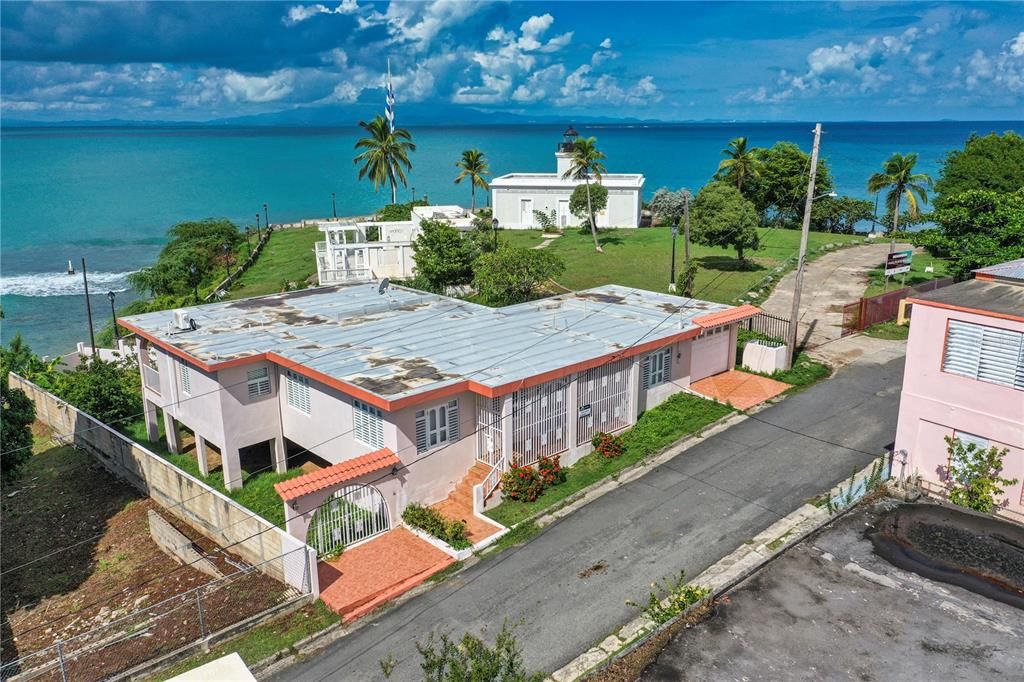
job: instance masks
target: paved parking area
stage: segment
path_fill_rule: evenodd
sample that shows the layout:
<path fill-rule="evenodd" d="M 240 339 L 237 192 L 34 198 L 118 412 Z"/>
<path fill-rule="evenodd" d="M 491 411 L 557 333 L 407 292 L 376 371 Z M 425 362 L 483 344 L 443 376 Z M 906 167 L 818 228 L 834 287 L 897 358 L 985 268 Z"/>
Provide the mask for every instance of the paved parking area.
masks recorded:
<path fill-rule="evenodd" d="M 1024 679 L 1024 611 L 946 583 L 939 583 L 898 568 L 876 555 L 864 532 L 876 512 L 859 509 L 792 549 L 742 583 L 728 595 L 731 603 L 721 606 L 716 616 L 674 638 L 641 678 L 646 681 L 679 680 L 961 680 Z"/>
<path fill-rule="evenodd" d="M 696 381 L 690 386 L 691 390 L 720 402 L 727 403 L 740 410 L 746 410 L 781 394 L 791 388 L 790 384 L 765 377 L 737 370 L 731 370 Z"/>

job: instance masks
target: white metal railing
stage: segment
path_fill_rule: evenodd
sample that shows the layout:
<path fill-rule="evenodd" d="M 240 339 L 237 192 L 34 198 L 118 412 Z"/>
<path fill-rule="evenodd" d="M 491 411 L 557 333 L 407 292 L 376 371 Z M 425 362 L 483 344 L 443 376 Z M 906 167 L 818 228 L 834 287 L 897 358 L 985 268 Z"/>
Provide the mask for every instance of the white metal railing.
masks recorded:
<path fill-rule="evenodd" d="M 325 269 L 319 271 L 320 284 L 340 283 L 358 281 L 365 281 L 373 279 L 373 271 L 368 268 L 355 268 L 351 269 L 335 270 Z"/>
<path fill-rule="evenodd" d="M 494 466 L 482 482 L 484 490 L 483 500 L 486 500 L 494 491 L 500 483 L 504 468 L 503 466 Z"/>
<path fill-rule="evenodd" d="M 477 396 L 477 429 L 478 439 L 477 460 L 494 467 L 502 461 L 502 444 L 503 440 L 501 407 L 502 397 L 490 398 Z"/>
<path fill-rule="evenodd" d="M 160 375 L 157 370 L 143 363 L 142 366 L 142 374 L 144 383 L 146 387 L 160 394 Z"/>
<path fill-rule="evenodd" d="M 350 485 L 337 490 L 314 513 L 308 534 L 308 543 L 316 549 L 318 555 L 328 554 L 341 547 L 345 547 L 377 535 L 390 529 L 390 517 L 386 501 L 378 489 L 371 485 Z"/>
<path fill-rule="evenodd" d="M 619 361 L 594 368 L 579 374 L 577 380 L 577 399 L 579 408 L 577 418 L 577 445 L 589 443 L 597 432 L 610 433 L 626 427 L 630 422 L 630 404 L 633 393 L 631 382 L 631 370 L 632 360 L 627 358 Z"/>
<path fill-rule="evenodd" d="M 558 380 L 517 391 L 513 394 L 512 420 L 512 462 L 520 466 L 533 465 L 541 459 L 560 453 L 568 448 L 567 436 L 566 393 L 565 382 Z"/>

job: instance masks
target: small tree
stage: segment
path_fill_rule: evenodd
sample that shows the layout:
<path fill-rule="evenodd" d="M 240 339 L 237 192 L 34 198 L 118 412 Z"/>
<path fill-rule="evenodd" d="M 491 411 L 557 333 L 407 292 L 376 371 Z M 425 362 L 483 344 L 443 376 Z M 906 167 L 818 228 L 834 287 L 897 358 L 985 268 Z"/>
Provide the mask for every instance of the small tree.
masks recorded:
<path fill-rule="evenodd" d="M 677 225 L 683 216 L 685 205 L 685 190 L 671 191 L 665 188 L 659 188 L 655 193 L 649 203 L 649 208 L 654 215 L 663 219 L 670 225 Z"/>
<path fill-rule="evenodd" d="M 1018 479 L 1010 479 L 1002 477 L 1003 459 L 1009 452 L 1008 448 L 1000 449 L 993 447 L 987 449 L 978 447 L 975 443 L 965 445 L 961 440 L 947 436 L 945 440 L 948 446 L 949 462 L 947 476 L 947 482 L 950 488 L 949 499 L 955 504 L 984 513 L 991 513 L 996 506 L 1000 504 L 1005 494 L 1004 487 L 1017 484 Z"/>
<path fill-rule="evenodd" d="M 33 436 L 31 430 L 31 425 L 35 419 L 35 404 L 21 389 L 10 389 L 6 375 L 0 378 L 0 450 L 3 454 L 0 458 L 0 479 L 5 483 L 9 483 L 17 478 L 21 468 L 32 454 Z"/>
<path fill-rule="evenodd" d="M 565 266 L 562 260 L 549 251 L 514 247 L 502 246 L 496 251 L 481 255 L 474 265 L 474 274 L 473 285 L 484 301 L 491 305 L 507 305 L 523 302 L 533 298 L 540 284 L 564 272 Z"/>
<path fill-rule="evenodd" d="M 425 642 L 417 642 L 416 646 L 421 658 L 422 679 L 426 682 L 539 682 L 545 678 L 542 673 L 528 673 L 522 658 L 522 653 L 512 629 L 506 621 L 497 635 L 494 646 L 488 646 L 481 638 L 469 633 L 457 640 L 447 633 L 437 634 L 431 632 Z M 386 679 L 390 678 L 397 663 L 390 656 L 381 662 L 381 669 Z"/>
<path fill-rule="evenodd" d="M 697 243 L 712 246 L 724 246 L 734 248 L 741 263 L 745 261 L 743 252 L 747 249 L 756 249 L 759 245 L 759 237 L 757 232 L 758 218 L 754 205 L 744 197 L 735 187 L 721 182 L 714 182 L 707 185 L 698 192 L 693 204 L 692 220 L 693 238 Z"/>
<path fill-rule="evenodd" d="M 577 219 L 584 223 L 581 227 L 581 231 L 585 231 L 590 226 L 596 226 L 596 214 L 606 209 L 608 202 L 608 189 L 599 183 L 591 185 L 580 185 L 575 188 L 570 197 L 569 204 L 569 210 Z"/>
<path fill-rule="evenodd" d="M 861 221 L 870 220 L 875 217 L 872 202 L 847 196 L 834 197 L 826 196 L 814 202 L 812 206 L 811 221 L 811 229 L 817 231 L 848 234 L 853 233 L 855 225 Z"/>
<path fill-rule="evenodd" d="M 423 220 L 421 224 L 421 232 L 413 243 L 416 264 L 415 269 L 417 278 L 422 278 L 431 289 L 442 293 L 446 287 L 466 284 L 470 282 L 473 276 L 472 264 L 477 254 L 473 243 L 465 238 L 460 231 L 445 221 Z"/>
<path fill-rule="evenodd" d="M 108 363 L 97 358 L 91 358 L 76 367 L 73 371 L 64 373 L 59 378 L 55 391 L 60 397 L 101 421 L 108 424 L 129 419 L 142 412 L 142 402 L 138 367 L 132 358 Z"/>

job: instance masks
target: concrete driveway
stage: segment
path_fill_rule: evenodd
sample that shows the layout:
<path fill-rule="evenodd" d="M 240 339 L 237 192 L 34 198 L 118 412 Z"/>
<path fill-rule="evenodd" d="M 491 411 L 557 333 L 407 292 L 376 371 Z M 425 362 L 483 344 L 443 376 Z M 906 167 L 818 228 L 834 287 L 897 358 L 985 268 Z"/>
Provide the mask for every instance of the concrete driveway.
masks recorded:
<path fill-rule="evenodd" d="M 888 363 L 848 367 L 828 381 L 792 397 L 699 444 L 657 468 L 553 524 L 527 544 L 491 557 L 359 628 L 311 658 L 278 674 L 280 680 L 368 680 L 381 678 L 379 661 L 390 655 L 398 662 L 392 680 L 413 680 L 421 677 L 415 643 L 432 631 L 495 633 L 504 620 L 520 624 L 517 635 L 529 668 L 552 672 L 615 630 L 639 612 L 626 601 L 644 602 L 651 583 L 682 570 L 695 575 L 807 500 L 865 466 L 893 440 L 903 364 L 899 358 Z M 600 564 L 606 568 L 583 573 Z"/>

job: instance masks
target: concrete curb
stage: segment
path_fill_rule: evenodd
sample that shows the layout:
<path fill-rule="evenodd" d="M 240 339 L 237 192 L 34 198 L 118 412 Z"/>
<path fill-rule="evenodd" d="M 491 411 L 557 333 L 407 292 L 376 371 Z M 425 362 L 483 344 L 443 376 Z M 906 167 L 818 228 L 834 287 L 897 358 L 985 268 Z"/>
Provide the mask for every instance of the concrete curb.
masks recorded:
<path fill-rule="evenodd" d="M 749 541 L 699 574 L 691 583 L 710 588 L 714 600 L 761 568 L 790 547 L 802 541 L 857 505 L 853 504 L 833 515 L 826 508 L 805 504 L 793 512 L 772 524 Z M 550 675 L 548 679 L 554 682 L 573 682 L 601 669 L 633 650 L 670 625 L 674 620 L 660 625 L 641 614 L 623 626 L 619 630 Z M 886 454 L 855 474 L 858 480 L 867 476 L 879 460 L 885 465 Z M 845 480 L 829 490 L 829 500 L 839 496 Z"/>

